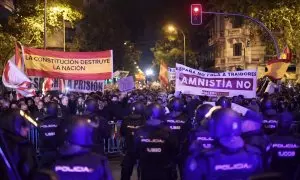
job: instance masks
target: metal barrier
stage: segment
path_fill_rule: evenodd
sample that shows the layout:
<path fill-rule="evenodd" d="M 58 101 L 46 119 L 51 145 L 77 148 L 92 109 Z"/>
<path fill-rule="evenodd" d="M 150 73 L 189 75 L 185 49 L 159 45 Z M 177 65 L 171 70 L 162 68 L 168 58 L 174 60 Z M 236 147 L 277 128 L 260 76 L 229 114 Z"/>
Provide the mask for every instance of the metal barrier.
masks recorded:
<path fill-rule="evenodd" d="M 113 122 L 115 121 L 111 121 L 109 122 L 109 126 L 111 129 L 111 133 L 109 138 L 103 140 L 104 142 L 104 153 L 107 154 L 115 154 L 122 153 L 123 150 L 125 146 L 125 142 L 124 138 L 121 137 L 119 133 L 120 131 L 121 121 Z M 39 153 L 39 135 L 38 128 L 31 126 L 30 131 L 28 136 L 28 140 L 32 143 L 37 153 Z"/>

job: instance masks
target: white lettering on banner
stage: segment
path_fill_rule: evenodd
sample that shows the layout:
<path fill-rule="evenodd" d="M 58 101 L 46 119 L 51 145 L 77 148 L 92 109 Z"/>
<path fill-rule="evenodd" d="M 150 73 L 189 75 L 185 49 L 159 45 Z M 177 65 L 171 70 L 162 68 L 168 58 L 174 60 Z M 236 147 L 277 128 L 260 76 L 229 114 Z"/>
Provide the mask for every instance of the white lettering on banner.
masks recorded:
<path fill-rule="evenodd" d="M 254 70 L 249 70 L 229 72 L 213 73 L 205 72 L 190 68 L 186 66 L 180 64 L 176 64 L 176 91 L 180 91 L 184 94 L 200 95 L 215 96 L 225 96 L 230 97 L 237 96 L 242 94 L 247 98 L 252 98 L 256 97 L 257 77 L 257 72 Z"/>
<path fill-rule="evenodd" d="M 248 169 L 251 169 L 252 167 L 252 165 L 247 163 L 238 163 L 236 164 L 228 164 L 216 165 L 215 168 L 216 171 L 221 170 L 227 171 L 232 170 Z"/>
<path fill-rule="evenodd" d="M 87 93 L 99 91 L 102 92 L 104 91 L 104 81 L 100 80 L 64 80 L 64 87 L 70 92 L 78 92 Z M 42 87 L 45 79 L 42 77 L 29 77 L 30 79 L 33 83 L 31 88 L 33 88 L 37 90 L 42 90 Z M 61 80 L 59 79 L 53 79 L 53 82 L 51 90 L 60 90 Z"/>
<path fill-rule="evenodd" d="M 55 166 L 55 171 L 57 172 L 61 171 L 62 172 L 72 172 L 87 173 L 91 173 L 95 170 L 86 166 L 72 166 L 74 167 L 66 166 Z"/>
<path fill-rule="evenodd" d="M 273 144 L 272 147 L 275 148 L 290 149 L 296 149 L 300 147 L 296 144 Z"/>
<path fill-rule="evenodd" d="M 161 139 L 141 139 L 141 142 L 152 143 L 164 143 L 165 141 Z"/>
<path fill-rule="evenodd" d="M 160 153 L 162 151 L 161 148 L 147 148 L 147 152 L 154 153 Z"/>

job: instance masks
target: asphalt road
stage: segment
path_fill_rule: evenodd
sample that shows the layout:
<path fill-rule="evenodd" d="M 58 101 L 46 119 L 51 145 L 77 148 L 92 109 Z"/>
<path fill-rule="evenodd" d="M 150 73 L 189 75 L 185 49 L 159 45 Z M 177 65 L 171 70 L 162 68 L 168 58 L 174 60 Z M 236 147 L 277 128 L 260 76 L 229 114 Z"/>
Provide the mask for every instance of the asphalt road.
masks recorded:
<path fill-rule="evenodd" d="M 110 168 L 111 168 L 114 179 L 115 180 L 120 180 L 121 174 L 121 164 L 120 166 L 122 159 L 122 157 L 111 157 L 109 158 Z M 137 180 L 137 178 L 136 167 L 133 172 L 133 174 L 131 178 L 131 180 Z"/>

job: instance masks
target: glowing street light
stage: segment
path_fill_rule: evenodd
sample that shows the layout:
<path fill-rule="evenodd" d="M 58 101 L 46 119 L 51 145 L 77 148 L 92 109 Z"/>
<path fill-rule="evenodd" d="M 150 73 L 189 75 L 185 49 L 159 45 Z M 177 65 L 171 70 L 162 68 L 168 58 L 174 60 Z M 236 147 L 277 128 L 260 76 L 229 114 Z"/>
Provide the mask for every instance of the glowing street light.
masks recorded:
<path fill-rule="evenodd" d="M 147 69 L 145 73 L 146 73 L 146 76 L 152 76 L 154 73 L 152 69 Z"/>
<path fill-rule="evenodd" d="M 183 53 L 184 59 L 184 65 L 186 65 L 186 38 L 185 34 L 182 29 L 177 28 L 181 33 L 183 36 L 183 40 L 184 40 L 183 44 L 184 48 L 183 46 L 183 51 L 184 55 Z M 171 33 L 176 31 L 176 27 L 173 25 L 171 24 L 167 26 L 169 32 Z"/>

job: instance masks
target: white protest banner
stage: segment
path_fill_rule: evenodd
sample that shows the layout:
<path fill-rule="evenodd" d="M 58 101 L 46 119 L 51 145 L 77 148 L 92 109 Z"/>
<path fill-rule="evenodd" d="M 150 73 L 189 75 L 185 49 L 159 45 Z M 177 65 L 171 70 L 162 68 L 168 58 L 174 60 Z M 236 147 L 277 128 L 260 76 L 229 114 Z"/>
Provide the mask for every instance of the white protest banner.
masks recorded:
<path fill-rule="evenodd" d="M 222 96 L 231 97 L 240 95 L 244 95 L 245 98 L 256 98 L 257 76 L 257 71 L 255 70 L 236 71 L 215 73 L 205 72 L 190 68 L 186 66 L 180 64 L 176 64 L 176 91 L 180 91 L 184 94 L 200 95 L 207 96 Z"/>
<path fill-rule="evenodd" d="M 135 85 L 134 80 L 132 76 L 128 76 L 130 77 L 123 78 L 118 81 L 118 86 L 120 91 L 123 92 L 130 91 L 134 89 L 135 89 Z"/>
<path fill-rule="evenodd" d="M 231 107 L 232 109 L 237 112 L 243 115 L 244 117 L 245 115 L 249 109 L 246 108 L 237 104 L 233 103 L 232 102 Z"/>
<path fill-rule="evenodd" d="M 104 90 L 104 81 L 100 80 L 64 80 L 64 85 L 67 91 L 70 92 L 78 92 L 87 93 L 99 91 L 103 92 Z M 46 78 L 38 77 L 29 77 L 31 81 L 33 84 L 32 88 L 36 89 L 37 90 L 42 90 L 43 83 L 45 79 Z M 60 79 L 53 79 L 53 82 L 51 90 L 55 91 L 60 89 Z"/>
<path fill-rule="evenodd" d="M 102 80 L 65 80 L 65 87 L 68 92 L 78 92 L 85 93 L 98 92 L 96 91 L 103 92 L 104 90 L 104 81 Z"/>
<path fill-rule="evenodd" d="M 168 67 L 168 77 L 169 81 L 173 81 L 176 80 L 176 68 L 172 68 Z"/>

